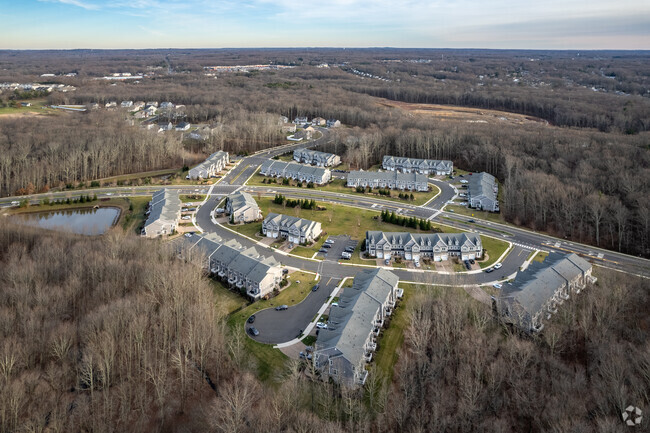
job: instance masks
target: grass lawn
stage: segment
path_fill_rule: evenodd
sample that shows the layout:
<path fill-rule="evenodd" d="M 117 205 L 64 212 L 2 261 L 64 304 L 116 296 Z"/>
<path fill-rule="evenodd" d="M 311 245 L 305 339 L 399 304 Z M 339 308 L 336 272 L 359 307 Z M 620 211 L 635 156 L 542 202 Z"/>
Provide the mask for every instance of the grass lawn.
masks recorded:
<path fill-rule="evenodd" d="M 472 217 L 483 220 L 504 224 L 506 223 L 501 214 L 473 209 L 469 208 L 465 206 L 447 205 L 445 208 L 446 211 L 452 211 L 457 214 Z"/>
<path fill-rule="evenodd" d="M 533 261 L 542 262 L 543 262 L 548 255 L 548 252 L 538 251 L 536 255 L 534 256 Z"/>
<path fill-rule="evenodd" d="M 408 192 L 409 196 L 412 193 L 414 197 L 414 201 L 401 199 L 397 196 L 401 191 L 391 191 L 391 196 L 382 196 L 375 192 L 369 193 L 364 193 L 356 192 L 355 188 L 346 187 L 344 179 L 335 179 L 326 185 L 321 186 L 317 186 L 313 189 L 324 191 L 334 192 L 366 197 L 377 198 L 400 203 L 416 205 L 420 205 L 425 203 L 441 191 L 434 185 L 430 185 L 431 189 L 429 192 Z M 263 186 L 273 188 L 296 188 L 297 182 L 292 180 L 289 185 L 283 185 L 281 179 L 279 183 L 263 183 L 263 180 L 277 182 L 279 179 L 269 178 L 256 173 L 249 181 L 246 185 Z M 306 184 L 302 184 L 308 193 L 309 189 L 306 188 Z"/>
<path fill-rule="evenodd" d="M 211 278 L 209 280 L 211 285 L 212 285 L 216 300 L 216 308 L 226 315 L 228 315 L 241 308 L 245 308 L 248 303 L 247 300 L 238 294 L 230 290 L 221 282 Z"/>
<path fill-rule="evenodd" d="M 102 184 L 108 184 L 127 181 L 147 178 L 148 177 L 153 178 L 168 175 L 176 174 L 180 176 L 183 170 L 176 168 L 169 168 L 171 169 L 166 169 L 143 172 L 122 175 L 109 177 L 100 179 L 96 179 Z"/>
<path fill-rule="evenodd" d="M 128 210 L 122 215 L 121 224 L 122 228 L 126 231 L 133 231 L 139 234 L 145 219 L 145 210 L 148 203 L 151 199 L 151 196 L 144 196 L 142 197 L 132 197 L 128 199 L 132 206 L 132 210 Z"/>
<path fill-rule="evenodd" d="M 260 233 L 262 226 L 262 222 L 252 222 L 254 223 L 249 223 L 232 225 L 228 223 L 223 225 L 227 226 L 226 227 L 244 235 L 250 237 L 254 239 L 258 239 L 256 235 Z"/>
<path fill-rule="evenodd" d="M 181 202 L 185 203 L 190 202 L 201 202 L 205 199 L 206 195 L 196 194 L 190 194 L 188 195 L 180 195 L 179 197 L 181 201 Z"/>
<path fill-rule="evenodd" d="M 487 252 L 488 256 L 489 256 L 487 260 L 478 261 L 481 268 L 491 267 L 501 256 L 507 249 L 509 245 L 507 242 L 494 238 L 485 236 L 481 236 L 483 247 Z"/>
<path fill-rule="evenodd" d="M 28 102 L 32 104 L 30 107 L 25 107 L 21 106 L 17 107 L 0 107 L 0 115 L 7 114 L 16 114 L 32 112 L 35 113 L 46 113 L 50 114 L 55 112 L 55 110 L 47 108 L 44 108 L 47 102 L 45 99 L 40 99 L 36 100 L 25 100 L 21 102 Z"/>

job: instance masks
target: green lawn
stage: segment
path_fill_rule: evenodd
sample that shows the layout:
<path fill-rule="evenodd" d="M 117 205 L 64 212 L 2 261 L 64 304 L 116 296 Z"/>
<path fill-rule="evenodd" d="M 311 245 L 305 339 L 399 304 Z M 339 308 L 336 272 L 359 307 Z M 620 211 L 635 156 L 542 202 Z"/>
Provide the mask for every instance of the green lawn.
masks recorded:
<path fill-rule="evenodd" d="M 485 220 L 498 223 L 505 224 L 505 220 L 502 218 L 502 214 L 478 210 L 469 208 L 465 206 L 447 205 L 445 208 L 446 211 L 452 211 L 457 214 L 477 218 L 475 219 Z"/>
<path fill-rule="evenodd" d="M 47 108 L 44 108 L 47 103 L 46 99 L 40 99 L 36 100 L 30 100 L 18 101 L 21 102 L 28 102 L 32 104 L 30 107 L 22 107 L 24 106 L 14 107 L 9 106 L 7 107 L 0 107 L 0 115 L 5 114 L 15 114 L 32 112 L 35 113 L 46 113 L 50 114 L 55 112 L 55 110 Z"/>
<path fill-rule="evenodd" d="M 261 232 L 262 222 L 252 222 L 254 223 L 249 223 L 232 225 L 227 222 L 226 227 L 251 238 L 257 239 L 257 236 L 255 236 Z"/>
<path fill-rule="evenodd" d="M 122 227 L 125 231 L 134 231 L 139 234 L 145 219 L 145 210 L 148 203 L 151 199 L 151 196 L 144 196 L 142 197 L 132 197 L 128 199 L 132 206 L 132 210 L 126 211 L 122 217 L 121 223 Z"/>
<path fill-rule="evenodd" d="M 182 174 L 182 170 L 175 168 L 168 168 L 170 169 L 165 169 L 143 172 L 115 176 L 99 179 L 97 179 L 101 185 L 134 180 L 141 179 L 158 177 L 168 175 L 176 175 L 180 176 Z"/>
<path fill-rule="evenodd" d="M 179 197 L 181 201 L 181 202 L 185 203 L 190 202 L 201 202 L 205 199 L 206 195 L 196 194 L 190 194 L 188 195 L 180 195 Z"/>
<path fill-rule="evenodd" d="M 488 256 L 489 256 L 487 260 L 478 261 L 481 268 L 486 268 L 492 266 L 501 255 L 506 251 L 508 247 L 508 243 L 504 241 L 491 237 L 485 236 L 481 236 L 483 247 L 487 252 Z"/>
<path fill-rule="evenodd" d="M 249 303 L 242 296 L 230 290 L 223 284 L 221 282 L 214 279 L 209 279 L 211 285 L 212 285 L 216 300 L 216 308 L 224 314 L 229 315 L 240 308 L 244 307 Z"/>
<path fill-rule="evenodd" d="M 391 191 L 391 196 L 382 196 L 375 192 L 369 193 L 364 193 L 356 192 L 355 188 L 346 187 L 345 181 L 341 179 L 335 179 L 326 185 L 320 186 L 316 186 L 314 189 L 325 191 L 341 193 L 359 196 L 363 196 L 382 199 L 406 204 L 421 205 L 425 203 L 441 191 L 434 185 L 430 185 L 431 188 L 429 192 L 412 192 L 415 200 L 403 200 L 398 197 L 399 191 Z M 281 179 L 269 178 L 256 173 L 249 181 L 246 185 L 265 186 L 275 188 L 296 188 L 298 182 L 291 180 L 289 185 L 283 185 Z M 311 189 L 306 188 L 306 183 L 303 183 L 303 187 L 307 192 Z M 268 183 L 269 180 L 276 183 Z M 263 183 L 264 179 L 267 183 Z M 408 192 L 409 196 L 412 193 Z"/>
<path fill-rule="evenodd" d="M 536 255 L 534 256 L 533 261 L 542 262 L 543 262 L 548 255 L 548 252 L 538 251 Z"/>

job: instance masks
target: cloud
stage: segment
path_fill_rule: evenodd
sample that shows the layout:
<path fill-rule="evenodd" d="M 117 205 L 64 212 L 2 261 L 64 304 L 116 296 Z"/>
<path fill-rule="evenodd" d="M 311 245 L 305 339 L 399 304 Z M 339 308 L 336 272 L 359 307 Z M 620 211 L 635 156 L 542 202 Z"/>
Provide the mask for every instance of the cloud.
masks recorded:
<path fill-rule="evenodd" d="M 75 6 L 88 10 L 96 10 L 100 9 L 100 5 L 95 4 L 80 0 L 37 0 L 41 2 L 58 3 Z"/>

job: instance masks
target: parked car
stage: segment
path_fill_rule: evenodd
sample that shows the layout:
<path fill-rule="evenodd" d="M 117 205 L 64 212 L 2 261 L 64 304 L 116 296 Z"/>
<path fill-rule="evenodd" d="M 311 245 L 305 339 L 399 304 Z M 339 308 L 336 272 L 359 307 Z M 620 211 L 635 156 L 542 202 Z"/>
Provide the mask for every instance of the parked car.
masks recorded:
<path fill-rule="evenodd" d="M 502 266 L 502 264 L 500 263 L 498 263 L 494 265 L 494 269 L 500 269 Z"/>
<path fill-rule="evenodd" d="M 318 322 L 316 325 L 317 328 L 320 329 L 327 329 L 327 324 L 322 322 Z"/>
<path fill-rule="evenodd" d="M 319 288 L 319 284 L 316 284 L 314 287 L 313 285 L 312 292 L 316 292 Z"/>
<path fill-rule="evenodd" d="M 188 208 L 186 207 L 182 207 L 181 210 L 183 212 L 187 212 L 188 210 Z"/>
<path fill-rule="evenodd" d="M 473 264 L 471 265 L 475 264 L 475 260 L 474 259 L 471 259 L 469 260 L 470 264 Z"/>
<path fill-rule="evenodd" d="M 469 221 L 468 219 L 468 223 L 475 223 L 475 220 L 474 219 L 470 219 Z"/>
<path fill-rule="evenodd" d="M 189 216 L 185 216 L 181 217 L 181 220 L 191 220 L 191 217 Z"/>
<path fill-rule="evenodd" d="M 312 352 L 313 350 L 313 346 L 306 346 L 305 349 L 306 352 Z"/>
<path fill-rule="evenodd" d="M 189 238 L 189 237 L 193 236 L 189 233 L 185 233 L 184 236 Z"/>
<path fill-rule="evenodd" d="M 351 247 L 347 247 L 346 246 L 345 251 L 351 253 L 353 252 L 355 248 L 350 246 Z"/>
<path fill-rule="evenodd" d="M 419 268 L 421 266 L 419 261 L 414 261 L 414 263 L 415 267 Z"/>
<path fill-rule="evenodd" d="M 290 269 L 285 269 L 287 268 L 283 269 L 282 273 L 284 274 L 288 274 L 289 270 Z"/>
<path fill-rule="evenodd" d="M 390 265 L 390 259 L 388 258 L 386 259 L 385 260 L 385 265 Z"/>
<path fill-rule="evenodd" d="M 259 331 L 254 327 L 252 327 L 248 329 L 248 332 L 253 336 L 257 336 L 259 335 Z"/>
<path fill-rule="evenodd" d="M 248 318 L 247 322 L 250 324 L 254 323 L 255 319 L 255 315 L 254 314 L 252 315 Z"/>
<path fill-rule="evenodd" d="M 333 244 L 335 241 L 329 238 L 325 240 L 325 243 L 329 244 Z"/>
<path fill-rule="evenodd" d="M 332 301 L 331 306 L 336 306 L 337 308 L 339 304 L 337 303 L 339 302 L 333 302 Z"/>
<path fill-rule="evenodd" d="M 490 273 L 494 271 L 494 269 L 492 268 L 488 268 L 484 271 L 487 273 Z"/>
<path fill-rule="evenodd" d="M 275 308 L 278 311 L 287 310 L 288 308 L 288 306 L 286 305 L 280 305 Z"/>
<path fill-rule="evenodd" d="M 300 353 L 299 351 L 299 357 L 300 359 L 304 359 L 306 358 L 306 354 L 305 353 L 301 351 Z"/>
<path fill-rule="evenodd" d="M 351 259 L 351 254 L 347 252 L 342 252 L 341 257 L 344 259 Z"/>
<path fill-rule="evenodd" d="M 331 248 L 331 244 L 326 243 L 322 245 L 324 248 Z"/>
<path fill-rule="evenodd" d="M 225 212 L 225 209 L 223 208 L 217 208 L 216 211 L 216 213 L 220 214 Z"/>
<path fill-rule="evenodd" d="M 494 283 L 493 286 L 495 288 L 500 289 L 502 288 L 502 284 L 498 283 Z"/>
<path fill-rule="evenodd" d="M 323 253 L 327 253 L 328 250 L 324 248 L 322 248 L 318 250 L 320 251 L 318 252 Z"/>
<path fill-rule="evenodd" d="M 468 270 L 471 269 L 471 266 L 468 260 L 464 260 L 464 263 L 466 267 Z"/>

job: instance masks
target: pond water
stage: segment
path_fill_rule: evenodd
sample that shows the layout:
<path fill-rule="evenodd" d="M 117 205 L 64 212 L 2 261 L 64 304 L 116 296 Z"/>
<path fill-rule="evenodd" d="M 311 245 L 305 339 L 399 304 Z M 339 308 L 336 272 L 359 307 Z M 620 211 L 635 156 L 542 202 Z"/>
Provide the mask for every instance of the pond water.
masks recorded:
<path fill-rule="evenodd" d="M 102 207 L 95 209 L 89 208 L 81 209 L 59 210 L 21 214 L 16 215 L 12 217 L 13 221 L 20 224 L 29 225 L 47 229 L 70 232 L 79 234 L 90 235 L 99 235 L 104 233 L 112 226 L 116 223 L 120 214 L 120 209 L 113 207 Z"/>

